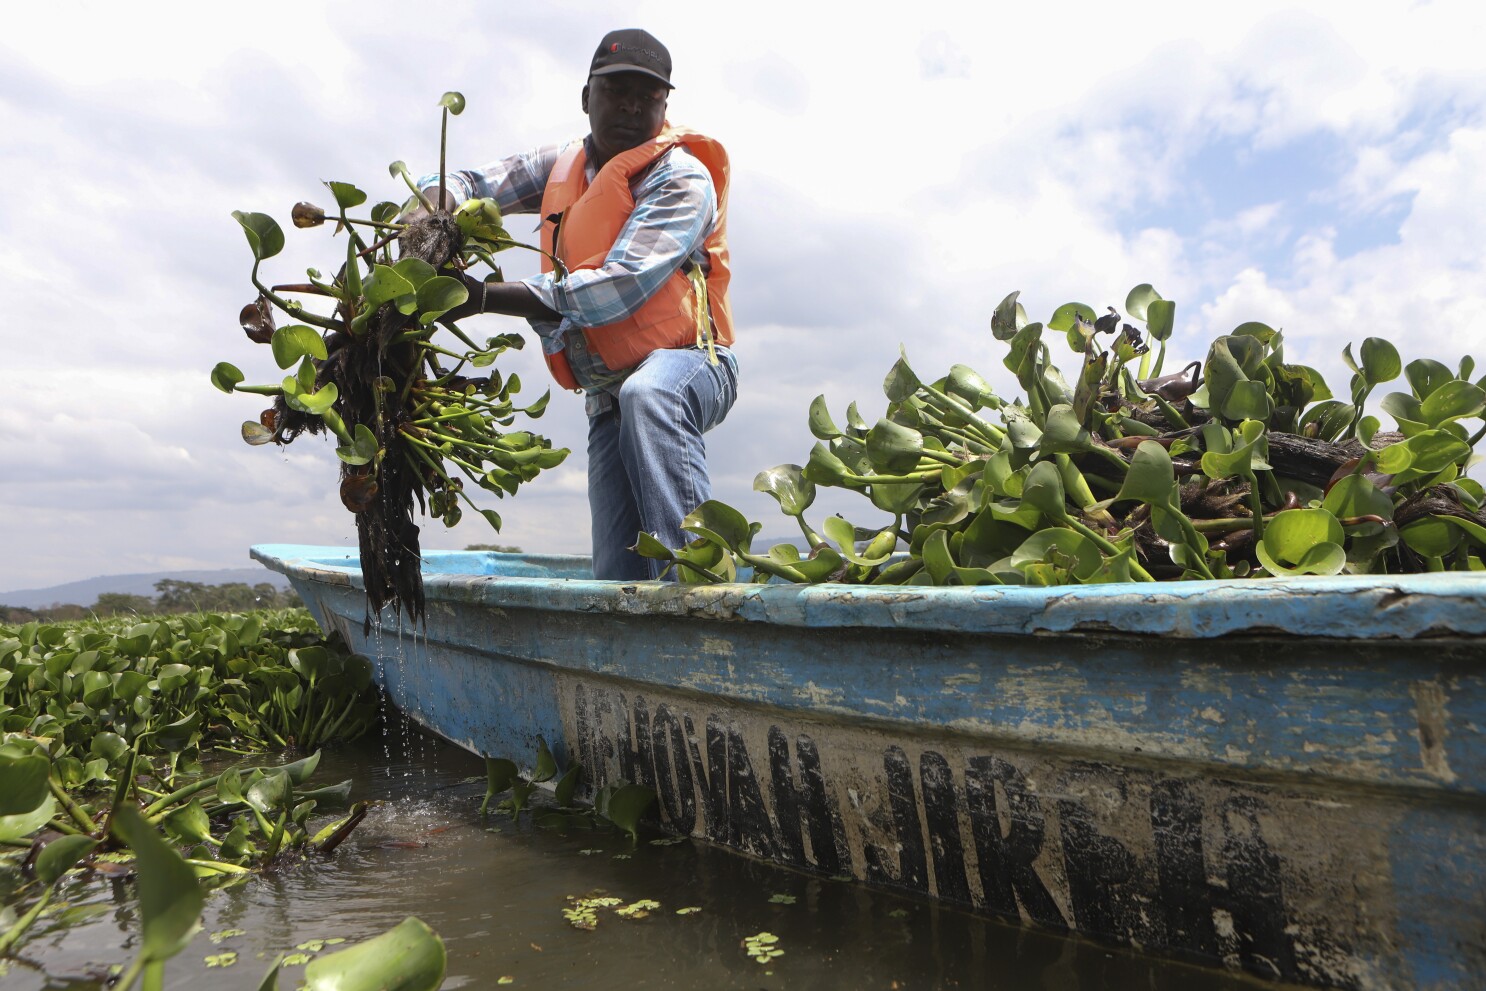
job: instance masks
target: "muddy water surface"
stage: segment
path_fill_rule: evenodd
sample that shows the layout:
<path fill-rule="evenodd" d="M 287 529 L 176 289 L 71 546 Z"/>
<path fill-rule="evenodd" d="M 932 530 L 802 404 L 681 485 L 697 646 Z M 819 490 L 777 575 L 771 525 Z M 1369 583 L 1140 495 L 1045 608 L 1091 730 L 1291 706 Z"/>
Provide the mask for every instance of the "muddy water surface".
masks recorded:
<path fill-rule="evenodd" d="M 330 953 L 339 947 L 315 941 L 364 939 L 416 914 L 442 936 L 449 952 L 447 988 L 609 989 L 1003 989 L 1007 991 L 1253 991 L 1273 985 L 981 919 L 919 900 L 787 871 L 699 842 L 643 833 L 638 844 L 611 830 L 542 830 L 504 814 L 477 816 L 483 792 L 483 762 L 393 719 L 392 730 L 325 753 L 315 785 L 352 778 L 354 798 L 379 802 L 334 858 L 286 867 L 209 895 L 201 933 L 167 967 L 166 988 L 255 989 L 277 955 Z M 103 989 L 107 967 L 132 959 L 138 926 L 126 884 L 74 883 L 68 910 L 85 920 L 35 935 L 0 984 L 4 991 Z M 643 898 L 661 903 L 643 918 L 626 919 L 603 907 L 592 932 L 575 929 L 562 914 L 571 899 L 601 892 L 630 904 Z M 767 931 L 785 953 L 764 965 L 746 955 L 744 939 Z M 280 988 L 297 987 L 303 962 L 282 971 Z"/>

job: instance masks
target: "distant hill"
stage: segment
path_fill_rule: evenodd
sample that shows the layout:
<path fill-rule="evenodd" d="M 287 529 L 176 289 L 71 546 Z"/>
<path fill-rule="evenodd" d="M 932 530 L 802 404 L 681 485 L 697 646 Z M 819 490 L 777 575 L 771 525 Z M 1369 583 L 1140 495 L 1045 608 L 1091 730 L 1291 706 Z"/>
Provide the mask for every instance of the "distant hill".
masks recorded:
<path fill-rule="evenodd" d="M 281 574 L 260 567 L 211 570 L 197 570 L 104 576 L 67 583 L 47 588 L 0 592 L 0 605 L 34 609 L 60 604 L 92 605 L 102 593 L 123 593 L 154 597 L 157 593 L 154 585 L 161 580 L 172 579 L 208 585 L 242 583 L 251 586 L 267 582 L 280 589 L 287 588 L 290 581 Z"/>

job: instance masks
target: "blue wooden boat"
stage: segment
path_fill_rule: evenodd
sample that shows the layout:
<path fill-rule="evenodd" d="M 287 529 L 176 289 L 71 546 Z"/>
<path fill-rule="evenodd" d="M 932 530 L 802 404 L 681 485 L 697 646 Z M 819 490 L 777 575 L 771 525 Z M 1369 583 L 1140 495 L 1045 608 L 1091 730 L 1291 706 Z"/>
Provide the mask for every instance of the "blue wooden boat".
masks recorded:
<path fill-rule="evenodd" d="M 1486 988 L 1486 575 L 1466 574 L 1068 587 L 923 588 L 762 585 L 689 586 L 591 581 L 585 557 L 426 552 L 427 624 L 400 626 L 390 614 L 363 634 L 366 605 L 356 556 L 338 548 L 266 544 L 251 554 L 290 578 L 321 624 L 373 658 L 385 690 L 412 719 L 476 753 L 530 761 L 541 737 L 561 762 L 581 761 L 590 790 L 621 779 L 654 786 L 664 827 L 807 870 L 853 877 L 1034 924 L 1315 986 L 1358 988 Z"/>

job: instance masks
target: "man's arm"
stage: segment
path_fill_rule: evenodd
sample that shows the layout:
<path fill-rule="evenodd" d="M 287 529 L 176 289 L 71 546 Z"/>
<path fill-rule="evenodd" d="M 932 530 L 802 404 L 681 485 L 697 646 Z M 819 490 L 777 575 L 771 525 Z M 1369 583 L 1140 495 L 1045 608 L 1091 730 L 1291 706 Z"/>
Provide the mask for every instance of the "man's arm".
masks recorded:
<path fill-rule="evenodd" d="M 470 198 L 490 198 L 495 200 L 504 214 L 528 214 L 538 212 L 547 180 L 558 158 L 567 145 L 547 145 L 530 152 L 494 161 L 481 168 L 448 172 L 445 177 L 446 204 L 453 202 L 449 209 Z M 436 198 L 439 181 L 437 173 L 420 177 L 417 184 L 431 200 Z"/>

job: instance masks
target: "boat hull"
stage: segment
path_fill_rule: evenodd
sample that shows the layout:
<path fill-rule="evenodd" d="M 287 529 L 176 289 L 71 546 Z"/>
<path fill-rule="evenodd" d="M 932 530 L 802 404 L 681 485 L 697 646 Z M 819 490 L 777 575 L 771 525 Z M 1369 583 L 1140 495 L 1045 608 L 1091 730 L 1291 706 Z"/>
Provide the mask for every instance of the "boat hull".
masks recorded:
<path fill-rule="evenodd" d="M 1070 589 L 881 589 L 775 586 L 683 587 L 584 581 L 582 560 L 483 554 L 426 554 L 427 624 L 403 630 L 390 616 L 363 633 L 366 606 L 354 560 L 340 550 L 278 546 L 254 548 L 255 557 L 289 576 L 324 627 L 375 659 L 380 682 L 412 719 L 477 753 L 529 763 L 542 739 L 561 763 L 581 762 L 588 790 L 623 780 L 655 787 L 663 826 L 796 867 L 919 893 L 979 911 L 1315 986 L 1469 988 L 1486 985 L 1486 583 L 1477 576 L 1409 576 L 1382 584 L 1351 580 Z"/>

